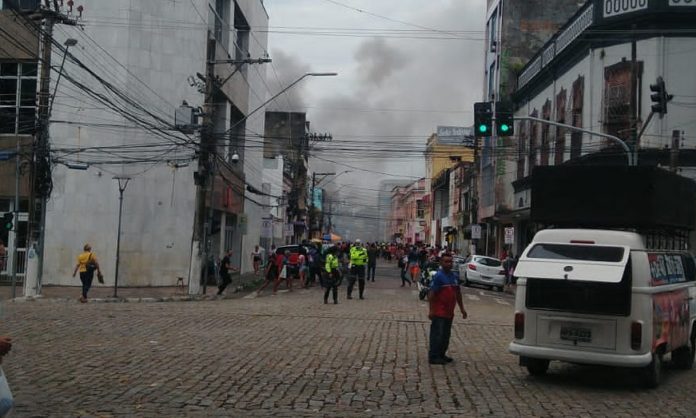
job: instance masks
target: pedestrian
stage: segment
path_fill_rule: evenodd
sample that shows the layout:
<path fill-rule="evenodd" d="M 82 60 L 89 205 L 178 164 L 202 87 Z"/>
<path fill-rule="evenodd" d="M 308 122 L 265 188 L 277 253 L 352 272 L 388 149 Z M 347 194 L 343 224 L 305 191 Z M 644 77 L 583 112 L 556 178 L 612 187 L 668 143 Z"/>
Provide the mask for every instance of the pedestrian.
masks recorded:
<path fill-rule="evenodd" d="M 92 248 L 90 244 L 85 244 L 83 247 L 83 252 L 77 256 L 77 263 L 74 269 L 73 276 L 74 278 L 79 271 L 82 284 L 82 293 L 79 299 L 80 303 L 86 303 L 87 299 L 88 293 L 92 285 L 95 271 L 96 271 L 100 282 L 103 282 L 103 276 L 99 266 L 98 260 L 92 251 Z"/>
<path fill-rule="evenodd" d="M 416 246 L 412 246 L 410 251 L 408 253 L 408 269 L 410 276 L 411 282 L 415 283 L 419 274 L 420 270 L 420 254 Z"/>
<path fill-rule="evenodd" d="M 313 286 L 317 276 L 319 276 L 319 283 L 323 286 L 321 274 L 322 267 L 320 251 L 318 250 L 316 246 L 311 246 L 309 250 L 307 255 L 309 271 L 309 275 L 308 284 L 310 287 Z"/>
<path fill-rule="evenodd" d="M 256 293 L 257 297 L 269 284 L 273 283 L 278 280 L 281 267 L 282 269 L 282 256 L 280 259 L 280 266 L 279 268 L 278 258 L 275 253 L 270 255 L 267 264 L 264 275 L 264 281 L 261 286 L 257 289 Z M 275 295 L 275 289 L 274 292 Z"/>
<path fill-rule="evenodd" d="M 333 246 L 328 249 L 325 266 L 326 274 L 326 278 L 324 281 L 325 288 L 324 297 L 324 304 L 328 304 L 328 298 L 330 293 L 332 293 L 334 304 L 338 304 L 338 287 L 340 284 L 341 276 L 338 259 L 336 255 L 337 249 Z"/>
<path fill-rule="evenodd" d="M 273 295 L 277 295 L 277 290 L 281 282 L 284 280 L 286 281 L 286 285 L 290 291 L 291 289 L 291 278 L 289 270 L 289 257 L 290 253 L 287 249 L 285 252 L 276 256 L 276 261 L 278 265 L 279 273 L 277 278 L 274 284 L 273 291 Z"/>
<path fill-rule="evenodd" d="M 251 254 L 253 263 L 254 274 L 258 276 L 262 257 L 261 259 L 262 253 L 260 250 L 259 245 L 256 245 L 254 250 Z"/>
<path fill-rule="evenodd" d="M 368 255 L 367 276 L 367 280 L 375 281 L 376 264 L 378 256 L 379 250 L 374 242 L 372 243 L 367 251 Z"/>
<path fill-rule="evenodd" d="M 453 263 L 453 257 L 449 252 L 442 256 L 440 261 L 441 267 L 432 278 L 428 295 L 429 307 L 429 318 L 431 322 L 429 341 L 429 364 L 445 364 L 454 360 L 446 355 L 449 344 L 454 313 L 455 304 L 459 306 L 463 319 L 467 319 L 467 313 L 464 309 L 459 281 L 456 274 L 452 271 Z"/>
<path fill-rule="evenodd" d="M 221 261 L 219 269 L 220 285 L 219 284 L 218 289 L 217 295 L 221 296 L 223 292 L 226 288 L 231 282 L 231 272 L 235 271 L 238 272 L 239 270 L 231 265 L 231 258 L 233 251 L 229 248 L 227 252 Z"/>
<path fill-rule="evenodd" d="M 305 248 L 301 247 L 299 251 L 298 262 L 299 269 L 300 287 L 303 288 L 309 287 L 307 285 L 307 277 L 309 269 L 307 261 L 307 255 L 306 257 L 307 252 Z"/>
<path fill-rule="evenodd" d="M 366 249 L 362 247 L 360 238 L 355 240 L 355 245 L 350 248 L 350 255 L 351 273 L 348 285 L 347 294 L 347 299 L 352 299 L 352 293 L 356 278 L 358 282 L 359 299 L 364 299 L 365 279 L 365 271 L 368 258 L 368 254 Z"/>
<path fill-rule="evenodd" d="M 398 266 L 400 270 L 400 277 L 402 281 L 401 287 L 404 287 L 406 283 L 407 284 L 408 284 L 410 288 L 412 286 L 412 282 L 410 280 L 407 275 L 408 261 L 408 257 L 405 255 L 400 255 L 398 261 Z"/>

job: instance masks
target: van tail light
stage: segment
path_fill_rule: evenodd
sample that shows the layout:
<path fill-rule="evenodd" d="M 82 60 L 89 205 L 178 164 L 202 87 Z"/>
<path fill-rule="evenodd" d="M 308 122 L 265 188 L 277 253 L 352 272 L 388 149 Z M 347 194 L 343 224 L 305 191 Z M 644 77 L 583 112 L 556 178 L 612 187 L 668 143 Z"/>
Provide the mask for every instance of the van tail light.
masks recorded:
<path fill-rule="evenodd" d="M 515 339 L 523 339 L 524 337 L 524 313 L 520 312 L 516 312 L 518 313 L 515 313 L 514 326 L 514 333 Z"/>
<path fill-rule="evenodd" d="M 633 321 L 631 325 L 631 348 L 634 350 L 640 350 L 642 343 L 642 323 L 635 321 Z"/>
<path fill-rule="evenodd" d="M 474 264 L 468 264 L 468 268 L 471 270 L 476 270 L 476 265 Z"/>

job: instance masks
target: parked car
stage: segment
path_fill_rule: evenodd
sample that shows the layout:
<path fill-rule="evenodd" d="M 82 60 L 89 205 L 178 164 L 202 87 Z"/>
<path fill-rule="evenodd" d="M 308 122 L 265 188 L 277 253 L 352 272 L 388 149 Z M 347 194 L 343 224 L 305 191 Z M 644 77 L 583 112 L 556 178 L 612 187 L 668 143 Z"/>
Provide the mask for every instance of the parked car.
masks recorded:
<path fill-rule="evenodd" d="M 460 280 L 466 287 L 471 283 L 481 284 L 494 288 L 499 291 L 503 291 L 505 283 L 505 272 L 502 266 L 502 262 L 496 258 L 478 255 L 473 255 L 468 257 L 464 263 L 459 265 Z"/>

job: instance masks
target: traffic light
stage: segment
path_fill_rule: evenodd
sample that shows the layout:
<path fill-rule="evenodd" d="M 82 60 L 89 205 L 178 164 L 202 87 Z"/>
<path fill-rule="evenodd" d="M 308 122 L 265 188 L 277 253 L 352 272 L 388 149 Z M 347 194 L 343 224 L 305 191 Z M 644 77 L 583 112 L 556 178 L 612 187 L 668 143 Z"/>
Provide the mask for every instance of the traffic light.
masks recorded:
<path fill-rule="evenodd" d="M 2 222 L 2 227 L 4 231 L 10 231 L 13 229 L 14 223 L 13 221 L 14 215 L 12 212 L 8 212 L 3 215 Z"/>
<path fill-rule="evenodd" d="M 513 108 L 512 103 L 506 102 L 496 102 L 495 111 L 496 127 L 498 136 L 510 136 L 514 135 L 514 127 Z"/>
<path fill-rule="evenodd" d="M 492 135 L 492 118 L 493 120 L 492 106 L 490 102 L 478 102 L 474 104 L 474 123 L 475 137 L 488 137 Z"/>
<path fill-rule="evenodd" d="M 653 103 L 651 108 L 653 112 L 658 113 L 661 119 L 667 112 L 667 104 L 674 96 L 667 94 L 666 89 L 665 82 L 661 76 L 657 78 L 656 83 L 649 86 L 652 93 L 651 95 L 651 99 Z"/>

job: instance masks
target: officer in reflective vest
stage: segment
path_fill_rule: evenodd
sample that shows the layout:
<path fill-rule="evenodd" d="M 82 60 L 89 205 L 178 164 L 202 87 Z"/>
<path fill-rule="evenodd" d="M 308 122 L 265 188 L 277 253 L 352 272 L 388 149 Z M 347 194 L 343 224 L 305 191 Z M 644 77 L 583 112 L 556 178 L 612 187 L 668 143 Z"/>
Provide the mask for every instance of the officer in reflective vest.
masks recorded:
<path fill-rule="evenodd" d="M 368 253 L 366 248 L 362 247 L 360 239 L 356 239 L 355 244 L 350 250 L 351 274 L 348 285 L 347 294 L 347 299 L 352 299 L 352 292 L 356 279 L 358 280 L 359 299 L 364 299 L 365 277 L 366 265 L 368 261 Z"/>
<path fill-rule="evenodd" d="M 329 292 L 332 292 L 334 304 L 338 304 L 337 297 L 338 292 L 337 288 L 340 283 L 340 275 L 338 258 L 336 256 L 336 247 L 332 247 L 328 249 L 328 254 L 326 258 L 325 267 L 327 279 L 324 282 L 325 287 L 324 300 L 324 304 L 328 303 Z"/>

